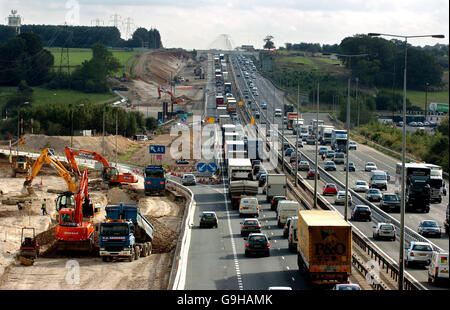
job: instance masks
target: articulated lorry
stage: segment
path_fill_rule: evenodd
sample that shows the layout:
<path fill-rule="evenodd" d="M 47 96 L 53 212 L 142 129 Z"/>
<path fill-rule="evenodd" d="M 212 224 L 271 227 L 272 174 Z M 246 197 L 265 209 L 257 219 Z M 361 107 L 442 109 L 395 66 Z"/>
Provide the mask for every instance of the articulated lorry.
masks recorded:
<path fill-rule="evenodd" d="M 346 149 L 348 140 L 348 137 L 347 130 L 343 130 L 333 129 L 332 131 L 331 144 L 331 148 L 337 152 L 339 152 L 346 153 Z"/>
<path fill-rule="evenodd" d="M 266 185 L 267 183 L 266 198 L 267 202 L 271 202 L 273 197 L 276 196 L 287 196 L 287 178 L 285 174 L 267 174 Z"/>
<path fill-rule="evenodd" d="M 333 126 L 327 125 L 319 125 L 319 141 L 322 145 L 331 144 L 332 136 L 332 132 L 334 128 Z"/>
<path fill-rule="evenodd" d="M 328 210 L 300 210 L 298 213 L 298 221 L 297 238 L 298 236 L 297 251 L 298 265 L 300 272 L 314 285 L 346 283 L 351 273 L 352 255 L 352 234 L 351 225 L 346 222 L 337 212 Z"/>
<path fill-rule="evenodd" d="M 140 213 L 138 205 L 131 203 L 125 204 L 121 203 L 118 205 L 109 205 L 105 207 L 106 215 L 106 220 L 100 224 L 100 230 L 99 242 L 100 250 L 100 255 L 104 261 L 111 261 L 115 258 L 125 258 L 131 261 L 140 257 L 144 257 L 151 254 L 152 247 L 152 243 L 154 236 L 154 226 Z"/>
<path fill-rule="evenodd" d="M 258 192 L 258 181 L 253 181 L 252 172 L 252 166 L 249 158 L 229 158 L 228 161 L 229 193 L 233 209 L 238 209 L 241 197 L 242 196 L 256 196 Z"/>

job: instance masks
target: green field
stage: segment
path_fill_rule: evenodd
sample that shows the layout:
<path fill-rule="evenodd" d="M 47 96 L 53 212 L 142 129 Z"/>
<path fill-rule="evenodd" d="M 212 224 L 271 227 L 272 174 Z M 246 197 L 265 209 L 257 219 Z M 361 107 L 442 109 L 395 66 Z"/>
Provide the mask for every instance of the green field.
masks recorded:
<path fill-rule="evenodd" d="M 92 49 L 73 48 L 69 48 L 69 59 L 70 71 L 74 70 L 78 66 L 80 66 L 83 62 L 92 58 Z M 123 67 L 129 59 L 134 55 L 139 53 L 139 51 L 131 51 L 115 50 L 111 50 L 113 55 L 117 58 Z M 61 63 L 61 48 L 45 48 L 53 54 L 54 58 L 54 69 L 58 70 Z M 114 73 L 117 75 L 124 73 L 122 68 Z M 66 57 L 65 53 L 62 57 Z"/>
<path fill-rule="evenodd" d="M 56 103 L 70 104 L 74 104 L 84 100 L 88 100 L 92 103 L 99 103 L 103 102 L 112 101 L 117 97 L 113 94 L 94 94 L 86 93 L 70 90 L 50 90 L 38 87 L 33 87 L 33 105 L 39 104 L 39 105 L 43 104 L 46 105 Z M 16 91 L 17 88 L 13 87 L 0 87 L 0 104 L 6 103 L 7 97 L 11 93 Z"/>
<path fill-rule="evenodd" d="M 423 109 L 425 105 L 425 101 L 426 93 L 425 91 L 409 90 L 407 90 L 407 97 L 411 102 L 413 106 L 415 106 L 419 107 Z M 427 102 L 430 103 L 430 102 L 445 103 L 449 103 L 449 91 L 432 92 L 428 91 L 427 98 Z M 396 90 L 396 94 L 397 93 L 401 95 L 403 94 L 403 90 Z M 388 89 L 384 89 L 385 91 L 389 92 L 393 91 Z"/>
<path fill-rule="evenodd" d="M 286 64 L 293 63 L 293 64 L 305 66 L 310 67 L 315 70 L 319 69 L 319 67 L 311 58 L 300 56 L 288 56 L 284 57 L 280 57 L 279 62 L 282 64 Z"/>

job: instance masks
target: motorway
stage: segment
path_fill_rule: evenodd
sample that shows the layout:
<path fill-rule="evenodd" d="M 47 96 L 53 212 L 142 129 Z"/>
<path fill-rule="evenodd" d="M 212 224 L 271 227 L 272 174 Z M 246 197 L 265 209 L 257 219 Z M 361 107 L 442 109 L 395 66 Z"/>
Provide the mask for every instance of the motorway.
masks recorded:
<path fill-rule="evenodd" d="M 267 257 L 245 257 L 244 253 L 245 247 L 245 241 L 240 235 L 241 222 L 244 218 L 239 218 L 238 211 L 232 210 L 228 198 L 227 181 L 226 177 L 221 185 L 203 185 L 199 184 L 190 187 L 195 196 L 196 204 L 187 264 L 186 280 L 184 289 L 198 290 L 202 289 L 233 290 L 264 290 L 271 286 L 289 286 L 297 290 L 305 290 L 310 288 L 304 279 L 300 276 L 297 266 L 297 257 L 288 251 L 287 240 L 282 238 L 282 232 L 277 226 L 275 212 L 270 210 L 269 204 L 265 203 L 265 195 L 257 195 L 261 205 L 260 221 L 262 226 L 262 231 L 271 237 L 271 255 Z M 198 228 L 199 216 L 204 211 L 215 211 L 219 220 L 218 229 Z M 212 91 L 207 95 L 205 109 L 206 117 L 216 117 L 215 97 Z M 214 75 L 211 54 L 208 61 L 207 78 L 207 90 L 214 90 Z"/>
<path fill-rule="evenodd" d="M 363 180 L 368 181 L 369 177 L 369 173 L 364 171 L 364 166 L 367 161 L 374 161 L 379 169 L 386 170 L 390 172 L 393 181 L 395 178 L 395 165 L 398 161 L 373 149 L 363 145 L 358 145 L 358 150 L 350 152 L 349 161 L 354 161 L 358 171 L 349 173 L 349 187 L 351 188 L 356 180 Z M 274 109 L 278 108 L 282 110 L 283 106 L 282 92 L 276 90 L 275 92 L 273 86 L 256 72 L 256 79 L 254 79 L 254 84 L 258 88 L 259 96 L 254 96 L 250 95 L 250 99 L 258 103 L 265 102 L 267 105 L 267 110 L 260 110 L 261 118 L 263 114 L 268 116 L 267 121 L 276 123 L 281 132 L 282 117 L 274 117 Z M 399 242 L 381 241 L 374 241 L 372 238 L 373 224 L 379 221 L 384 221 L 380 215 L 374 214 L 374 223 L 353 222 L 353 224 L 367 236 L 384 252 L 396 262 L 399 260 Z M 445 214 L 445 209 L 448 202 L 448 196 L 443 199 L 442 204 L 432 204 L 430 213 L 407 213 L 405 217 L 406 225 L 416 232 L 420 220 L 427 219 L 432 219 L 437 221 L 442 224 Z M 407 271 L 422 284 L 431 289 L 437 289 L 428 285 L 426 271 L 419 269 L 408 268 Z M 443 233 L 441 238 L 430 238 L 429 240 L 439 247 L 448 251 L 449 245 L 448 235 Z M 315 155 L 315 146 L 306 146 L 301 150 L 303 159 L 305 155 L 314 161 Z M 340 182 L 345 183 L 345 173 L 343 170 L 343 165 L 338 165 L 338 171 L 329 173 L 337 178 Z M 236 77 L 241 90 L 248 89 L 242 74 L 242 69 L 239 67 L 234 70 L 242 77 Z M 325 183 L 335 183 L 321 174 L 321 179 L 318 184 L 318 191 L 320 194 Z M 292 131 L 284 130 L 284 133 L 291 143 L 295 145 L 296 136 L 292 135 Z M 301 116 L 305 120 L 305 124 L 309 124 L 309 120 L 315 117 L 315 113 L 305 114 Z M 318 119 L 323 119 L 326 123 L 330 123 L 328 116 L 321 113 Z M 394 186 L 392 181 L 391 181 L 388 187 L 388 192 L 394 192 Z M 340 206 L 335 206 L 339 212 L 344 213 L 344 207 Z M 334 197 L 325 197 L 329 202 L 334 204 Z M 399 214 L 390 213 L 395 219 L 399 220 Z M 355 204 L 365 204 L 359 201 L 353 197 Z M 306 177 L 306 172 L 298 172 L 302 177 Z M 319 166 L 323 168 L 323 162 L 319 158 Z M 314 181 L 307 181 L 313 187 Z M 348 216 L 350 217 L 351 210 L 348 210 Z"/>

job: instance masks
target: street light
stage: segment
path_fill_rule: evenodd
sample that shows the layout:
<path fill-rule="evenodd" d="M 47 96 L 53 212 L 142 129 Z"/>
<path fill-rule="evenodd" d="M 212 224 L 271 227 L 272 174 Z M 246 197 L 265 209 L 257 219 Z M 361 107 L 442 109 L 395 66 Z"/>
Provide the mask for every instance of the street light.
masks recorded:
<path fill-rule="evenodd" d="M 351 73 L 351 69 L 349 75 L 348 79 L 347 102 L 347 113 L 346 117 L 347 127 L 347 131 L 346 154 L 346 170 L 345 193 L 345 200 L 344 217 L 345 221 L 347 221 L 348 215 L 348 195 L 349 163 L 349 144 L 350 122 L 350 95 Z M 354 55 L 338 54 L 334 54 L 337 56 L 346 58 L 363 57 L 368 56 L 368 54 L 358 54 Z"/>
<path fill-rule="evenodd" d="M 403 290 L 404 274 L 404 236 L 405 224 L 404 222 L 406 201 L 405 200 L 405 173 L 406 151 L 406 91 L 407 69 L 407 38 L 421 38 L 425 37 L 440 38 L 445 38 L 445 36 L 440 34 L 438 35 L 428 35 L 406 36 L 388 34 L 376 33 L 369 33 L 368 36 L 371 37 L 383 36 L 403 38 L 405 51 L 404 58 L 405 58 L 404 65 L 404 72 L 403 95 L 403 118 L 402 135 L 403 135 L 402 142 L 402 175 L 401 179 L 402 183 L 401 204 L 400 232 L 399 264 L 398 290 Z"/>

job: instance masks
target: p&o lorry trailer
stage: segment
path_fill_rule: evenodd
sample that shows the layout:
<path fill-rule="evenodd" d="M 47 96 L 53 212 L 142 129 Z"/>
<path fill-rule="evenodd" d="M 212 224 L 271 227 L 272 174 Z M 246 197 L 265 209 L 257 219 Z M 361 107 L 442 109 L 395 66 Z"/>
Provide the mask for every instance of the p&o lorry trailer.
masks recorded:
<path fill-rule="evenodd" d="M 298 266 L 301 273 L 314 285 L 347 283 L 351 270 L 352 248 L 352 232 L 351 227 L 337 212 L 329 210 L 300 210 L 298 213 L 298 224 L 297 233 L 298 239 L 297 248 Z"/>
<path fill-rule="evenodd" d="M 121 203 L 118 205 L 109 205 L 105 207 L 106 215 L 106 220 L 100 224 L 100 230 L 99 242 L 100 250 L 100 255 L 104 261 L 110 261 L 114 258 L 125 258 L 131 261 L 140 257 L 144 257 L 151 254 L 152 247 L 152 243 L 154 236 L 154 226 L 141 214 L 137 205 L 132 203 L 126 204 Z"/>

